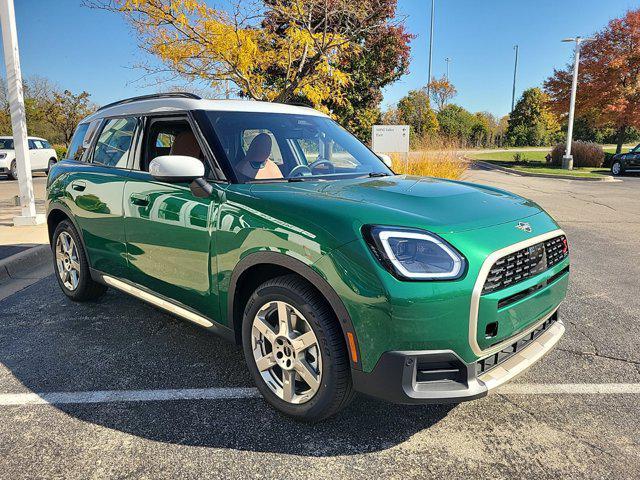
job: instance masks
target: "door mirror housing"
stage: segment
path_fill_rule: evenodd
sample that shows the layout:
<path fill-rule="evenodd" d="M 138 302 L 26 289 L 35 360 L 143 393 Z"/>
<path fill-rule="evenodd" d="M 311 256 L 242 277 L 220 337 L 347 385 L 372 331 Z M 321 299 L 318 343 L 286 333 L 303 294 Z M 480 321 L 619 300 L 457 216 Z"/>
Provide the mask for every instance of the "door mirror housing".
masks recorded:
<path fill-rule="evenodd" d="M 205 173 L 204 165 L 202 161 L 194 157 L 178 155 L 164 155 L 154 158 L 150 163 L 149 168 L 149 172 L 154 179 L 165 182 L 172 183 L 187 183 L 204 177 Z"/>
<path fill-rule="evenodd" d="M 375 154 L 384 162 L 387 167 L 391 168 L 392 166 L 392 160 L 390 156 L 385 154 L 379 153 Z"/>

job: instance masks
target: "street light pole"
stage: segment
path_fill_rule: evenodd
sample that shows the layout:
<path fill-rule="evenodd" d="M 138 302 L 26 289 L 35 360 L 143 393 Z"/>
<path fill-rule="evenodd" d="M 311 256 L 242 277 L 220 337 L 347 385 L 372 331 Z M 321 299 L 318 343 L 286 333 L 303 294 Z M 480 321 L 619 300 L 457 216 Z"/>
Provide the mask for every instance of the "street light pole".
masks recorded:
<path fill-rule="evenodd" d="M 577 89 L 578 72 L 579 68 L 580 48 L 582 43 L 592 40 L 591 38 L 585 38 L 578 36 L 574 38 L 568 38 L 561 40 L 564 42 L 575 42 L 575 54 L 570 102 L 568 124 L 567 139 L 567 143 L 565 155 L 563 156 L 562 167 L 564 169 L 573 170 L 573 158 L 571 154 L 573 129 L 574 120 L 575 104 Z"/>
<path fill-rule="evenodd" d="M 24 104 L 22 80 L 20 65 L 15 17 L 15 12 L 13 0 L 0 0 L 0 20 L 7 79 L 7 84 L 17 172 L 21 210 L 21 215 L 13 218 L 14 225 L 33 225 L 44 223 L 44 215 L 36 215 L 35 202 L 31 172 L 31 165 L 29 156 L 25 109 Z"/>
<path fill-rule="evenodd" d="M 432 75 L 432 63 L 433 45 L 434 29 L 435 7 L 435 0 L 432 0 L 431 17 L 430 37 L 429 48 L 428 70 L 427 89 L 427 97 L 430 93 L 430 86 Z"/>
<path fill-rule="evenodd" d="M 514 46 L 515 54 L 515 58 L 514 71 L 513 80 L 512 97 L 512 101 L 511 112 L 513 112 L 515 105 L 515 104 L 516 83 L 518 62 L 519 46 L 517 45 Z"/>
<path fill-rule="evenodd" d="M 451 58 L 448 57 L 444 59 L 446 63 L 446 79 L 449 80 L 449 65 L 451 61 Z"/>

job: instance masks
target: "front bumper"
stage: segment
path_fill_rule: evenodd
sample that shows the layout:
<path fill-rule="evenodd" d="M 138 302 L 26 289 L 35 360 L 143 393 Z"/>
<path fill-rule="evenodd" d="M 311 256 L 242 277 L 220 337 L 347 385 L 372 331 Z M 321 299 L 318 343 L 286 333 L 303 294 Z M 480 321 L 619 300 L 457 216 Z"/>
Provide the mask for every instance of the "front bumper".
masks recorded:
<path fill-rule="evenodd" d="M 559 321 L 557 309 L 550 317 L 542 319 L 536 323 L 534 328 L 514 338 L 512 343 L 500 351 L 471 364 L 466 363 L 451 350 L 431 351 L 394 351 L 384 353 L 371 373 L 353 370 L 352 375 L 354 386 L 357 391 L 392 402 L 404 404 L 455 403 L 479 398 L 523 372 L 553 348 L 565 332 L 564 324 Z"/>

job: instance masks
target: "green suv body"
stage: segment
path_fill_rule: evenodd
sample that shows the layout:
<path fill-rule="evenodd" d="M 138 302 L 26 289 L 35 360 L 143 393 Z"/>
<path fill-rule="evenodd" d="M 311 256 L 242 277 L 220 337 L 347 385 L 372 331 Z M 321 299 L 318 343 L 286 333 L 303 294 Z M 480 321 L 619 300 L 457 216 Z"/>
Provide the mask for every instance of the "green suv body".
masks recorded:
<path fill-rule="evenodd" d="M 480 397 L 524 370 L 549 350 L 565 332 L 557 310 L 567 291 L 569 264 L 567 239 L 556 223 L 535 203 L 501 190 L 462 182 L 397 175 L 363 145 L 324 115 L 307 108 L 251 102 L 201 100 L 192 95 L 162 95 L 125 101 L 106 107 L 79 124 L 66 160 L 53 167 L 48 182 L 48 223 L 58 281 L 64 292 L 73 300 L 91 300 L 112 286 L 243 345 L 249 369 L 266 400 L 285 413 L 308 420 L 320 420 L 342 409 L 355 390 L 399 403 L 455 402 Z"/>

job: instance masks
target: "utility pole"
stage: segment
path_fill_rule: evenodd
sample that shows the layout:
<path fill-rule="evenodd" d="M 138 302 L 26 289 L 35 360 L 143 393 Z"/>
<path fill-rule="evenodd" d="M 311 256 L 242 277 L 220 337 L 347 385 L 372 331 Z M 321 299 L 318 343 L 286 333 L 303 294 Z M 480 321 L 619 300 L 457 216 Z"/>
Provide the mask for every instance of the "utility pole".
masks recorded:
<path fill-rule="evenodd" d="M 575 52 L 573 73 L 568 122 L 567 143 L 565 155 L 563 156 L 562 167 L 564 169 L 573 170 L 573 158 L 571 154 L 573 128 L 576 96 L 580 53 L 581 44 L 592 40 L 592 38 L 585 38 L 578 36 L 576 37 L 568 38 L 561 40 L 564 42 L 575 42 Z"/>
<path fill-rule="evenodd" d="M 432 66 L 433 44 L 434 30 L 435 8 L 435 0 L 432 0 L 431 11 L 431 21 L 430 34 L 429 51 L 428 68 L 427 91 L 427 96 L 431 95 L 430 94 L 430 84 L 432 77 Z"/>
<path fill-rule="evenodd" d="M 514 46 L 515 54 L 515 58 L 514 71 L 513 80 L 512 97 L 512 101 L 511 112 L 513 112 L 515 105 L 515 104 L 516 83 L 518 62 L 519 46 L 517 45 Z"/>
<path fill-rule="evenodd" d="M 446 63 L 446 79 L 449 80 L 449 65 L 452 60 L 448 57 L 447 57 L 444 59 Z"/>
<path fill-rule="evenodd" d="M 14 5 L 13 0 L 0 0 L 0 21 L 2 32 L 3 47 L 7 78 L 7 88 L 8 92 L 16 162 L 21 212 L 20 216 L 14 217 L 13 221 L 15 226 L 43 224 L 45 219 L 43 214 L 36 214 L 29 153 L 21 71 L 20 66 Z"/>

